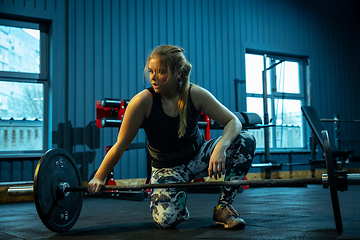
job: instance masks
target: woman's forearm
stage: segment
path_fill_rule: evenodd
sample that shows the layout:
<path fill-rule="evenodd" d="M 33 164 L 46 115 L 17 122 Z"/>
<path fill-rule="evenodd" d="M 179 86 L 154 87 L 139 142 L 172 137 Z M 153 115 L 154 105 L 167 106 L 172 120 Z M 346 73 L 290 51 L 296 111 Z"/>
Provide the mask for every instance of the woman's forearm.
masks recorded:
<path fill-rule="evenodd" d="M 112 170 L 119 161 L 122 156 L 124 152 L 115 144 L 109 151 L 106 155 L 104 159 L 96 173 L 94 177 L 104 181 L 107 176 Z"/>
<path fill-rule="evenodd" d="M 233 119 L 229 121 L 224 128 L 222 136 L 217 145 L 217 147 L 221 147 L 223 150 L 227 150 L 227 149 L 235 139 L 240 133 L 242 129 L 242 125 L 237 119 Z"/>

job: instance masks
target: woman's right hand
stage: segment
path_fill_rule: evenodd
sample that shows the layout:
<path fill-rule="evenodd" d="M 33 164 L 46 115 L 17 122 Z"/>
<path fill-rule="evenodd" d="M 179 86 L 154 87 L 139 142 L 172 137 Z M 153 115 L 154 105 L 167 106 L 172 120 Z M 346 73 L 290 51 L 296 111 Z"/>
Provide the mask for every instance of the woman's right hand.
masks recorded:
<path fill-rule="evenodd" d="M 88 192 L 92 194 L 99 194 L 101 190 L 102 186 L 104 186 L 104 181 L 98 178 L 95 178 L 95 177 L 89 181 L 87 188 Z"/>

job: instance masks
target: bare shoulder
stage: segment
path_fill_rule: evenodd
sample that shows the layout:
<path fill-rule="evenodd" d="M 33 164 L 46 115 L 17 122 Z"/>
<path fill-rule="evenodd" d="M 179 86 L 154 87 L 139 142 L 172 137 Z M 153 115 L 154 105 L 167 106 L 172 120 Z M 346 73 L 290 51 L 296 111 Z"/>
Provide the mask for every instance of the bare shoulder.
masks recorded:
<path fill-rule="evenodd" d="M 193 85 L 191 88 L 190 93 L 192 99 L 198 99 L 198 98 L 200 99 L 209 94 L 211 95 L 209 91 L 204 88 L 197 85 Z"/>
<path fill-rule="evenodd" d="M 148 117 L 150 113 L 152 105 L 153 99 L 152 94 L 146 89 L 136 94 L 131 100 L 128 107 L 135 108 L 137 108 L 143 112 L 145 112 L 146 117 Z"/>
<path fill-rule="evenodd" d="M 138 93 L 131 99 L 130 103 L 145 104 L 146 104 L 150 101 L 152 101 L 152 95 L 149 91 L 145 89 Z"/>
<path fill-rule="evenodd" d="M 210 91 L 198 86 L 193 86 L 190 92 L 193 103 L 196 109 L 201 111 L 215 121 L 223 126 L 227 126 L 226 125 L 229 121 L 233 119 L 237 119 L 233 113 L 228 109 L 218 100 L 216 98 Z"/>
<path fill-rule="evenodd" d="M 143 90 L 135 95 L 133 98 L 136 98 L 137 100 L 146 101 L 152 100 L 152 94 L 146 89 Z"/>
<path fill-rule="evenodd" d="M 197 110 L 202 110 L 202 106 L 210 100 L 211 101 L 215 100 L 214 99 L 213 95 L 207 90 L 204 88 L 197 85 L 193 85 L 191 88 L 190 93 L 192 101 L 194 105 Z"/>

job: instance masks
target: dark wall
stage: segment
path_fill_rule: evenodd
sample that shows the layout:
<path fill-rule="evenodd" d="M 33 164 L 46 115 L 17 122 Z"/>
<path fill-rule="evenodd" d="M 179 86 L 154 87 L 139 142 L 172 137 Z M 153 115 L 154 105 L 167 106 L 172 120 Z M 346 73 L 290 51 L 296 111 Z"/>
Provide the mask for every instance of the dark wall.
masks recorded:
<path fill-rule="evenodd" d="M 148 85 L 143 76 L 143 69 L 148 55 L 153 48 L 161 44 L 170 44 L 181 45 L 193 66 L 191 81 L 208 89 L 225 105 L 235 111 L 234 79 L 245 79 L 245 53 L 248 49 L 310 57 L 311 103 L 322 118 L 332 118 L 336 112 L 343 118 L 360 119 L 360 102 L 357 97 L 360 86 L 359 75 L 360 31 L 357 25 L 359 18 L 357 14 L 359 8 L 354 0 L 337 1 L 267 0 L 123 0 L 92 0 L 61 1 L 49 0 L 18 1 L 2 0 L 0 4 L 0 13 L 20 18 L 25 17 L 47 19 L 51 22 L 50 92 L 51 96 L 50 111 L 50 132 L 54 132 L 50 139 L 54 147 L 63 147 L 72 153 L 81 167 L 83 176 L 88 177 L 99 165 L 105 153 L 105 146 L 111 145 L 116 141 L 117 129 L 101 129 L 98 133 L 92 126 L 95 119 L 95 101 L 105 97 L 112 98 L 129 99 Z M 144 150 L 133 150 L 127 152 L 115 169 L 115 178 L 146 177 L 146 155 Z M 343 147 L 359 148 L 360 126 L 349 124 L 342 124 Z M 242 83 L 239 90 L 239 106 L 241 111 L 246 111 L 245 87 Z M 144 141 L 144 133 L 141 130 L 135 141 Z M 91 134 L 93 145 L 85 143 Z M 58 133 L 65 130 L 63 135 L 60 139 Z M 333 128 L 332 124 L 325 124 L 329 129 Z M 0 168 L 6 168 L 10 164 L 6 164 Z M 68 141 L 69 137 L 77 140 Z"/>

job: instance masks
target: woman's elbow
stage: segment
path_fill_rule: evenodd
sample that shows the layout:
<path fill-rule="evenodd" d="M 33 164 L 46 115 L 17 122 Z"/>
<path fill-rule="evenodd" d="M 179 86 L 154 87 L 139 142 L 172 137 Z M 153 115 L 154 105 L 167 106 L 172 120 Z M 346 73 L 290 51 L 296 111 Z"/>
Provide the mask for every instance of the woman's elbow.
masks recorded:
<path fill-rule="evenodd" d="M 235 134 L 240 134 L 240 133 L 242 129 L 242 124 L 239 119 L 235 116 L 229 121 L 228 122 L 225 127 L 228 126 L 232 126 L 230 127 Z"/>
<path fill-rule="evenodd" d="M 238 118 L 235 118 L 236 128 L 237 133 L 238 133 L 239 135 L 242 130 L 242 124 Z"/>

